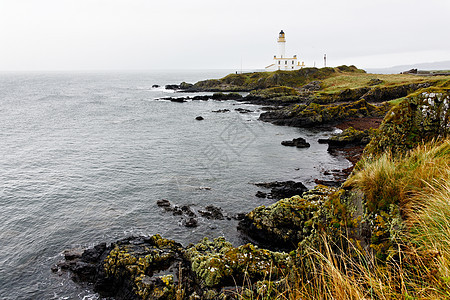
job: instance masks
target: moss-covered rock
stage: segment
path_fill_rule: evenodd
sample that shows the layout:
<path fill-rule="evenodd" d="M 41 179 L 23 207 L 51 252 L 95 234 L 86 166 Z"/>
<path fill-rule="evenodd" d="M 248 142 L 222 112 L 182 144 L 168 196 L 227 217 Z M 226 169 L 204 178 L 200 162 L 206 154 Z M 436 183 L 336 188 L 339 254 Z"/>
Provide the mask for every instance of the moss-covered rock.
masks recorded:
<path fill-rule="evenodd" d="M 281 86 L 277 86 L 279 87 L 275 87 L 259 90 L 255 90 L 250 93 L 250 95 L 257 96 L 264 98 L 274 98 L 286 96 L 295 96 L 299 95 L 299 91 L 291 87 Z"/>
<path fill-rule="evenodd" d="M 383 117 L 391 106 L 387 103 L 377 106 L 368 103 L 364 100 L 359 100 L 359 101 L 334 105 L 320 105 L 315 103 L 311 103 L 306 106 L 302 105 L 296 106 L 281 110 L 265 112 L 260 115 L 261 120 L 270 122 L 279 125 L 284 125 L 298 127 L 311 127 L 323 125 L 335 125 L 336 123 L 357 118 L 371 117 Z"/>
<path fill-rule="evenodd" d="M 295 249 L 298 245 L 306 240 L 311 239 L 311 236 L 318 237 L 317 234 L 321 222 L 326 215 L 323 210 L 324 204 L 328 199 L 329 195 L 333 193 L 336 189 L 323 186 L 316 186 L 315 188 L 304 193 L 302 197 L 296 196 L 289 198 L 283 199 L 270 206 L 260 206 L 251 211 L 239 224 L 239 230 L 260 244 L 275 248 L 288 249 Z"/>
<path fill-rule="evenodd" d="M 193 285 L 189 275 L 189 268 L 183 258 L 183 247 L 172 240 L 165 239 L 158 235 L 149 237 L 132 237 L 117 241 L 109 246 L 102 244 L 91 249 L 87 249 L 79 256 L 66 257 L 66 261 L 60 264 L 61 268 L 70 270 L 76 280 L 89 282 L 93 284 L 94 290 L 104 297 L 114 297 L 114 299 L 174 299 L 178 296 L 186 295 L 193 291 Z"/>
<path fill-rule="evenodd" d="M 238 247 L 234 247 L 223 238 L 217 238 L 212 241 L 206 238 L 199 243 L 191 246 L 186 249 L 186 256 L 191 263 L 193 272 L 201 282 L 201 284 L 207 287 L 220 287 L 229 285 L 233 286 L 241 284 L 246 280 L 253 282 L 264 279 L 271 280 L 279 278 L 286 273 L 286 267 L 290 260 L 288 254 L 261 249 L 254 245 L 248 244 Z"/>
<path fill-rule="evenodd" d="M 450 131 L 450 90 L 430 88 L 413 96 L 407 98 L 390 110 L 387 114 L 380 127 L 376 136 L 367 147 L 365 150 L 365 156 L 376 156 L 386 151 L 399 152 L 404 152 L 417 146 L 419 143 L 429 141 L 435 138 L 449 135 Z"/>
<path fill-rule="evenodd" d="M 331 137 L 327 139 L 322 139 L 318 141 L 321 143 L 327 143 L 331 147 L 342 147 L 350 145 L 352 146 L 357 145 L 365 145 L 369 143 L 371 139 L 374 135 L 376 131 L 375 129 L 357 130 L 352 127 L 349 127 L 340 133 L 336 134 Z"/>

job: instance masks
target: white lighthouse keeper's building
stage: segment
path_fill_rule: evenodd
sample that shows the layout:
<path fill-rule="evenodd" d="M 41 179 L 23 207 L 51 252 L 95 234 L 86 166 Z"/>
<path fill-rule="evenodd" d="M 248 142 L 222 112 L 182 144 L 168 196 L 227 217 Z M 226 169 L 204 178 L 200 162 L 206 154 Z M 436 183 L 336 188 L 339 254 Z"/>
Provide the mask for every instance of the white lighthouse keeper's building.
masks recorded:
<path fill-rule="evenodd" d="M 279 55 L 273 57 L 273 63 L 265 68 L 266 71 L 270 71 L 283 70 L 287 71 L 292 70 L 297 70 L 305 66 L 303 62 L 301 64 L 298 60 L 296 54 L 291 58 L 285 56 L 285 45 L 286 43 L 285 34 L 283 30 L 279 34 L 278 41 L 277 39 L 278 45 Z"/>

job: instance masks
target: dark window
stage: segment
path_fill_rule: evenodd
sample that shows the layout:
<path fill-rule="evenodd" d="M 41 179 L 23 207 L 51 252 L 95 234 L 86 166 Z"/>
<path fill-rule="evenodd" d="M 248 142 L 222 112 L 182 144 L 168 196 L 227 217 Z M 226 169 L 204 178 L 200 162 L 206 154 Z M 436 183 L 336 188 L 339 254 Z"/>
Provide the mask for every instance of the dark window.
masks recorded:
<path fill-rule="evenodd" d="M 294 64 L 294 61 L 292 61 L 292 64 Z"/>
<path fill-rule="evenodd" d="M 287 61 L 285 61 L 285 64 L 287 64 Z"/>

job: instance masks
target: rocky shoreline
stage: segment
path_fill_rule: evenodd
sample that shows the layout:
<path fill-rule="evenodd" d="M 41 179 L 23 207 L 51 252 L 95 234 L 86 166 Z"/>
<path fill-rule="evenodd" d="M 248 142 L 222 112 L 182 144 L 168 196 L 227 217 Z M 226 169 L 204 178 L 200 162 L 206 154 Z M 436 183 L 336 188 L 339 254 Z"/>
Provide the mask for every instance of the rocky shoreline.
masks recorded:
<path fill-rule="evenodd" d="M 185 226 L 196 227 L 198 217 L 222 219 L 233 218 L 240 220 L 237 228 L 250 243 L 235 248 L 223 238 L 212 240 L 204 239 L 198 243 L 185 246 L 157 235 L 146 237 L 131 237 L 109 244 L 100 244 L 90 249 L 74 249 L 63 252 L 65 258 L 52 269 L 58 273 L 70 271 L 75 281 L 90 283 L 101 296 L 117 299 L 232 299 L 251 298 L 263 294 L 269 296 L 280 292 L 279 287 L 299 272 L 307 279 L 313 267 L 301 262 L 308 249 L 320 249 L 323 235 L 342 244 L 342 236 L 347 237 L 346 244 L 356 240 L 362 251 L 373 251 L 377 257 L 384 257 L 392 242 L 392 224 L 399 219 L 394 210 L 384 212 L 382 225 L 376 212 L 367 209 L 363 194 L 345 181 L 361 157 L 375 157 L 386 151 L 405 151 L 424 141 L 445 137 L 450 134 L 450 94 L 448 82 L 405 83 L 395 86 L 382 86 L 383 80 L 369 80 L 366 86 L 329 93 L 321 93 L 324 84 L 322 80 L 342 73 L 359 75 L 365 73 L 353 67 L 342 66 L 337 68 L 307 68 L 295 73 L 276 72 L 245 77 L 230 75 L 221 80 L 213 80 L 190 84 L 184 83 L 167 87 L 192 92 L 221 91 L 212 95 L 161 99 L 176 102 L 214 100 L 223 101 L 230 100 L 269 106 L 259 119 L 278 125 L 301 127 L 341 128 L 341 133 L 319 142 L 328 144 L 328 151 L 345 155 L 354 165 L 347 170 L 329 171 L 337 179 L 332 182 L 319 182 L 315 188 L 308 190 L 298 181 L 258 183 L 259 187 L 270 189 L 270 193 L 258 192 L 257 197 L 269 197 L 280 200 L 269 206 L 260 206 L 245 215 L 229 216 L 217 207 L 205 207 L 196 213 L 188 207 L 178 207 L 166 200 L 159 200 L 157 205 L 169 213 L 183 216 Z M 288 147 L 302 141 L 286 141 Z M 235 91 L 250 93 L 244 97 Z M 398 99 L 398 103 L 386 102 Z M 227 95 L 222 91 L 233 91 Z"/>

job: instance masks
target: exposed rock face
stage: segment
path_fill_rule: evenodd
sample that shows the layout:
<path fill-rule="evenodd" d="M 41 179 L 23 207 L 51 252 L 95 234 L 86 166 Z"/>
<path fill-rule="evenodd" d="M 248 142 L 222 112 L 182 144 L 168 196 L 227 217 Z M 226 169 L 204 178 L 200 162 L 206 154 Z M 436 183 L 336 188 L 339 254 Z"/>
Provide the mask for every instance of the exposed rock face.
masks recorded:
<path fill-rule="evenodd" d="M 249 213 L 239 224 L 238 229 L 253 240 L 262 245 L 277 249 L 296 249 L 299 243 L 309 239 L 317 233 L 318 223 L 321 219 L 320 215 L 325 196 L 336 189 L 323 186 L 317 186 L 314 190 L 304 193 L 303 197 L 297 196 L 280 200 L 274 204 L 269 206 L 259 206 Z"/>
<path fill-rule="evenodd" d="M 430 83 L 422 83 L 418 84 L 410 84 L 398 86 L 390 87 L 377 87 L 370 89 L 367 93 L 362 96 L 362 98 L 369 102 L 380 102 L 387 101 L 400 98 L 405 97 L 409 94 L 417 90 L 422 88 L 426 88 L 430 87 Z"/>
<path fill-rule="evenodd" d="M 250 282 L 255 282 L 259 280 L 275 280 L 280 278 L 285 271 L 289 255 L 285 253 L 274 252 L 264 249 L 260 249 L 252 244 L 248 244 L 235 248 L 223 238 L 218 238 L 212 241 L 205 238 L 202 242 L 187 248 L 185 253 L 188 260 L 191 262 L 192 270 L 199 280 L 201 285 L 210 288 L 216 287 L 233 286 L 245 281 L 246 276 Z"/>
<path fill-rule="evenodd" d="M 182 257 L 183 250 L 181 245 L 171 240 L 164 239 L 158 235 L 150 237 L 131 237 L 116 242 L 108 246 L 101 244 L 85 251 L 79 257 L 66 257 L 65 261 L 59 264 L 59 268 L 71 271 L 76 280 L 92 283 L 96 292 L 105 297 L 113 297 L 117 299 L 174 299 L 177 293 L 192 291 L 192 283 L 187 275 L 188 269 L 183 264 L 185 263 Z M 177 290 L 180 271 L 183 275 L 181 284 L 184 290 Z"/>
<path fill-rule="evenodd" d="M 352 101 L 365 100 L 370 103 L 379 103 L 405 97 L 419 89 L 431 87 L 431 82 L 406 84 L 402 85 L 386 86 L 377 86 L 383 83 L 380 79 L 372 79 L 367 84 L 368 86 L 358 88 L 344 89 L 335 93 L 325 94 L 316 94 L 313 98 L 312 102 L 319 104 L 326 104 Z"/>
<path fill-rule="evenodd" d="M 69 270 L 76 281 L 91 283 L 95 291 L 105 298 L 110 297 L 117 299 L 216 299 L 220 295 L 224 297 L 236 295 L 238 288 L 248 280 L 255 284 L 262 280 L 278 280 L 282 278 L 288 273 L 290 258 L 289 254 L 269 251 L 250 244 L 235 248 L 223 238 L 218 238 L 212 241 L 205 238 L 200 243 L 184 248 L 174 241 L 165 239 L 158 235 L 148 237 L 132 237 L 115 242 L 108 246 L 104 243 L 83 251 L 78 250 L 67 251 L 65 259 L 56 269 Z M 249 292 L 253 293 L 251 286 Z"/>
<path fill-rule="evenodd" d="M 302 86 L 301 88 L 302 90 L 313 91 L 317 91 L 321 89 L 321 81 L 313 81 L 309 83 Z"/>
<path fill-rule="evenodd" d="M 427 91 L 411 97 L 405 100 L 388 112 L 375 137 L 365 150 L 366 155 L 371 155 L 381 153 L 388 150 L 395 152 L 405 151 L 414 147 L 419 143 L 423 141 L 429 141 L 434 138 L 446 136 L 450 134 L 450 94 L 449 90 L 437 90 L 432 88 Z"/>
<path fill-rule="evenodd" d="M 333 125 L 339 122 L 356 118 L 373 117 L 383 117 L 390 107 L 387 103 L 380 106 L 375 106 L 368 103 L 364 100 L 360 100 L 356 102 L 333 105 L 321 105 L 314 103 L 312 103 L 307 106 L 303 105 L 299 105 L 293 108 L 286 110 L 280 110 L 267 112 L 260 114 L 260 120 L 270 122 L 277 125 L 284 125 L 298 127 L 310 127 L 324 125 Z"/>

